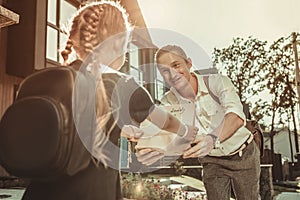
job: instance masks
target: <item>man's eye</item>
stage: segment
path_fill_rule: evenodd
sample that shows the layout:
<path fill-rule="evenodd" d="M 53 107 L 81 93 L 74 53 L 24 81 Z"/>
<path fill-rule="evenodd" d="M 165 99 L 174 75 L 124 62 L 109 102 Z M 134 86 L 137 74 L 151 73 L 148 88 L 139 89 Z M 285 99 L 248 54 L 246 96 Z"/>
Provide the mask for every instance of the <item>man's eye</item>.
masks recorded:
<path fill-rule="evenodd" d="M 180 64 L 175 64 L 174 63 L 173 68 L 179 68 L 180 66 Z"/>

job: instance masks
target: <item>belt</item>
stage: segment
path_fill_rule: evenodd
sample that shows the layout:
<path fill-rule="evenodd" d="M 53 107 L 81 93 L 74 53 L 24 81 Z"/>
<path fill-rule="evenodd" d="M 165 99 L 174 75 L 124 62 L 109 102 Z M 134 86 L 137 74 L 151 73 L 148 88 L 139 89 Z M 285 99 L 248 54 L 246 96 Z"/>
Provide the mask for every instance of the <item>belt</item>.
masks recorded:
<path fill-rule="evenodd" d="M 250 134 L 249 138 L 236 150 L 229 154 L 228 156 L 231 156 L 237 154 L 238 152 L 240 157 L 241 157 L 243 152 L 242 151 L 252 142 L 254 138 L 253 134 Z"/>

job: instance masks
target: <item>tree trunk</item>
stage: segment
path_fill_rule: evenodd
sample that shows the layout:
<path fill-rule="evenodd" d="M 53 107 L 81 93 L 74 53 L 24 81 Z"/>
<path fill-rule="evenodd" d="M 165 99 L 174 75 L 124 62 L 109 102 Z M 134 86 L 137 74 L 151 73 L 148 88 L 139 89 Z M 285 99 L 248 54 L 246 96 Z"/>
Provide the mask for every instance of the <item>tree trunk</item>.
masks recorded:
<path fill-rule="evenodd" d="M 291 136 L 290 125 L 290 119 L 288 116 L 288 134 L 290 146 L 291 156 L 291 160 L 293 164 L 294 162 L 294 157 L 293 148 Z"/>
<path fill-rule="evenodd" d="M 292 110 L 291 112 L 293 121 L 294 129 L 294 135 L 295 143 L 296 153 L 299 153 L 299 143 L 297 130 L 297 126 L 295 118 L 294 106 L 292 104 L 291 106 L 291 110 Z"/>
<path fill-rule="evenodd" d="M 274 132 L 274 128 L 275 114 L 276 111 L 274 107 L 272 110 L 273 111 L 272 120 L 271 126 L 270 137 L 271 146 L 271 150 L 272 156 L 274 153 L 274 139 L 273 139 L 275 134 Z M 273 160 L 273 156 L 272 157 L 272 162 Z"/>

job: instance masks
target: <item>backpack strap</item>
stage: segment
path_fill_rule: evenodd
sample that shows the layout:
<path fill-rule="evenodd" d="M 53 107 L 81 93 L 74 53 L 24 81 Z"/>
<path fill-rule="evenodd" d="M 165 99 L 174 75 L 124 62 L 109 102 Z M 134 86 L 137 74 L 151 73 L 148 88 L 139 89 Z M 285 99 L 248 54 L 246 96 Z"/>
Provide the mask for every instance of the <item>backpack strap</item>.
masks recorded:
<path fill-rule="evenodd" d="M 203 80 L 207 88 L 210 95 L 217 103 L 221 105 L 219 98 L 214 94 L 213 93 L 210 89 L 209 84 L 209 76 L 203 76 Z"/>
<path fill-rule="evenodd" d="M 179 104 L 179 100 L 178 99 L 172 91 L 169 91 L 166 96 L 165 96 L 168 102 L 168 103 L 173 104 Z"/>

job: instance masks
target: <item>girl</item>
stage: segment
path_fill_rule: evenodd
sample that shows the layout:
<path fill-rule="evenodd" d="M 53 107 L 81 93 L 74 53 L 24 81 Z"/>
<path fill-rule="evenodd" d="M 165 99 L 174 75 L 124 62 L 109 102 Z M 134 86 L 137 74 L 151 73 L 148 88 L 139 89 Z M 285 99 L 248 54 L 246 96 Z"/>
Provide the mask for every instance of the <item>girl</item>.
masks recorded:
<path fill-rule="evenodd" d="M 76 122 L 81 127 L 77 127 L 80 137 L 82 137 L 84 145 L 89 149 L 93 158 L 98 162 L 90 162 L 89 166 L 80 172 L 72 176 L 67 176 L 50 183 L 31 183 L 25 194 L 29 198 L 22 198 L 32 200 L 39 199 L 60 200 L 70 199 L 87 200 L 102 199 L 109 200 L 122 199 L 119 174 L 119 155 L 118 140 L 121 134 L 121 130 L 123 126 L 133 124 L 137 125 L 147 118 L 162 129 L 172 132 L 177 133 L 178 137 L 184 144 L 188 144 L 193 141 L 197 132 L 196 128 L 188 126 L 179 122 L 175 117 L 156 107 L 147 91 L 136 83 L 133 78 L 127 76 L 117 71 L 124 64 L 125 58 L 125 51 L 128 44 L 129 35 L 131 28 L 126 12 L 118 3 L 111 1 L 102 1 L 89 4 L 79 9 L 72 21 L 69 33 L 69 39 L 64 50 L 62 51 L 62 55 L 67 65 L 69 55 L 74 49 L 78 58 L 84 63 L 80 70 L 85 76 L 85 78 L 95 81 L 95 89 L 96 103 L 91 107 L 95 107 L 95 117 L 94 124 L 96 124 L 93 133 L 88 133 L 79 130 L 85 130 L 82 126 L 84 127 L 90 124 L 89 120 L 83 119 Z M 78 95 L 79 103 L 80 107 L 88 107 L 86 100 L 81 101 Z M 80 123 L 85 120 L 89 123 Z M 79 81 L 78 84 L 85 83 Z M 38 194 L 44 194 L 40 197 Z M 92 140 L 85 138 L 92 138 Z"/>

